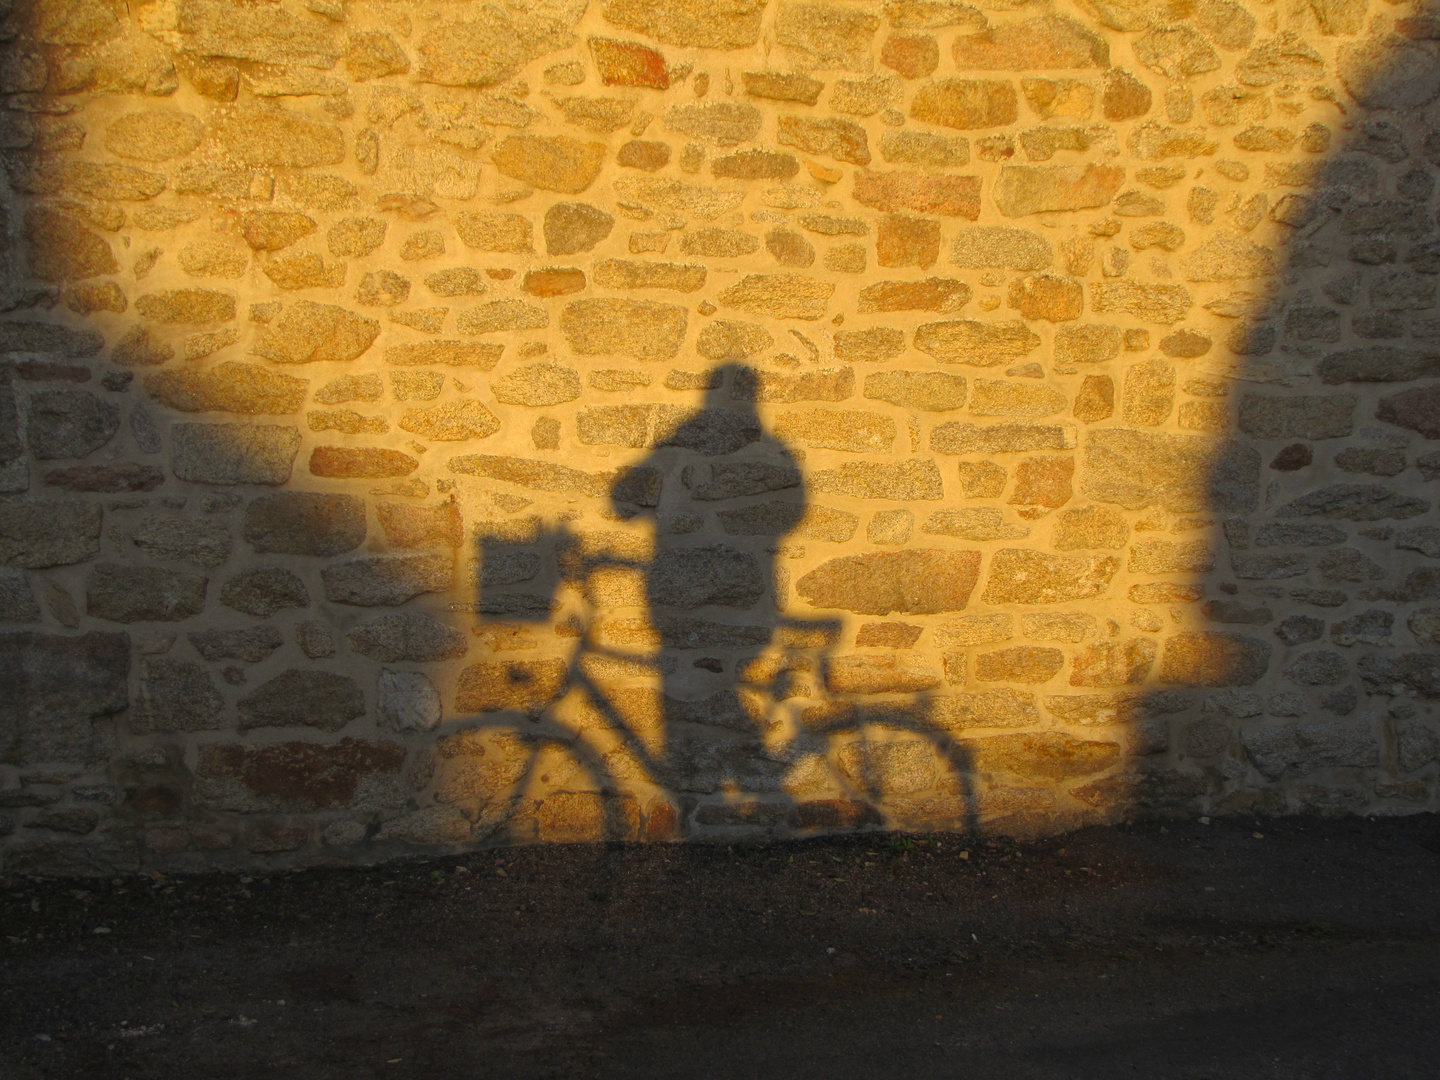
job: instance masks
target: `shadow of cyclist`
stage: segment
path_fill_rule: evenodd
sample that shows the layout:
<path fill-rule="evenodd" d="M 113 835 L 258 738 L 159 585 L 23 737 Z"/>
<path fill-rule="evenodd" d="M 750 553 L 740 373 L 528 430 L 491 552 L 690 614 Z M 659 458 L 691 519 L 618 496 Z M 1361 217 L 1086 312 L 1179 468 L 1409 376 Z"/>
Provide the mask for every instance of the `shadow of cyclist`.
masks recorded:
<path fill-rule="evenodd" d="M 729 364 L 710 372 L 708 393 L 700 409 L 677 409 L 661 418 L 652 453 L 638 468 L 655 470 L 661 480 L 659 505 L 638 509 L 613 492 L 612 500 L 621 514 L 653 517 L 655 537 L 653 557 L 643 576 L 650 639 L 658 642 L 666 746 L 657 778 L 685 803 L 724 792 L 727 801 L 698 809 L 698 824 L 776 825 L 791 812 L 779 785 L 787 763 L 772 751 L 776 706 L 800 689 L 800 676 L 817 665 L 786 651 L 830 641 L 834 624 L 816 623 L 807 628 L 781 616 L 783 597 L 777 594 L 776 561 L 806 513 L 806 496 L 796 454 L 764 429 L 754 405 L 758 378 L 750 368 Z"/>

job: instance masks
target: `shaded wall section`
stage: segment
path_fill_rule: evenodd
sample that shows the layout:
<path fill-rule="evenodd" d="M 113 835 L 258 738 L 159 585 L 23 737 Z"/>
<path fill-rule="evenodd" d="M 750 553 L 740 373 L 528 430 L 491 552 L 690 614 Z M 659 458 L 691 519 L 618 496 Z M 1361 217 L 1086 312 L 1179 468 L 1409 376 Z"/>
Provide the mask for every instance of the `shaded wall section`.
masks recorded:
<path fill-rule="evenodd" d="M 1440 685 L 1440 418 L 1433 117 L 1440 19 L 1412 4 L 998 4 L 660 0 L 522 4 L 41 0 L 13 5 L 0 84 L 6 223 L 0 461 L 0 852 L 8 871 L 73 873 L 380 857 L 475 844 L 552 840 L 726 838 L 854 828 L 1054 830 L 1141 813 L 1407 812 L 1434 807 Z"/>

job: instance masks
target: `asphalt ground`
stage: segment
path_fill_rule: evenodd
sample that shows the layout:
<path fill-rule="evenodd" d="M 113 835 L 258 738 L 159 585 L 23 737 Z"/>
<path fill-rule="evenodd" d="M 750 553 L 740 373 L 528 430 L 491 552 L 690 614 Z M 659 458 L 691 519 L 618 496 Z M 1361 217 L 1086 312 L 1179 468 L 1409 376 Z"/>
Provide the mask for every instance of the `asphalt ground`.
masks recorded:
<path fill-rule="evenodd" d="M 1440 817 L 1394 819 L 1231 819 L 1148 822 L 1033 841 L 876 833 L 774 844 L 522 847 L 369 867 L 94 880 L 0 879 L 0 1077 L 35 1078 L 667 1078 L 1107 1078 L 1440 1078 Z"/>

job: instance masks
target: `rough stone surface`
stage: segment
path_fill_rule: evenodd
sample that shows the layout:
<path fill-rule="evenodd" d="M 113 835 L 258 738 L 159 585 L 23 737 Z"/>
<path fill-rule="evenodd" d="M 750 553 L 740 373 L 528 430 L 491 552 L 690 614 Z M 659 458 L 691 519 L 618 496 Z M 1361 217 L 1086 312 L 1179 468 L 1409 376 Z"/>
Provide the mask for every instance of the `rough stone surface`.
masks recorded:
<path fill-rule="evenodd" d="M 1032 6 L 935 0 L 604 0 L 596 5 L 41 0 L 14 5 L 0 78 L 8 246 L 0 276 L 0 619 L 39 636 L 12 639 L 0 717 L 0 862 L 14 871 L 66 834 L 80 864 L 166 874 L 537 840 L 745 838 L 818 828 L 1066 829 L 1155 809 L 1194 816 L 1320 808 L 1372 813 L 1432 807 L 1440 592 L 1440 322 L 1434 169 L 1440 150 L 1422 120 L 1439 96 L 1433 18 L 1337 0 L 1273 12 L 1249 0 Z M 190 768 L 161 805 L 132 775 Z M 112 805 L 64 766 L 127 786 Z M 779 702 L 805 746 L 775 741 Z M 571 658 L 595 687 L 567 694 Z"/>
<path fill-rule="evenodd" d="M 75 501 L 38 500 L 11 501 L 0 503 L 0 565 L 38 569 L 83 562 L 99 553 L 103 511 L 99 504 Z"/>
<path fill-rule="evenodd" d="M 838 608 L 868 615 L 907 614 L 927 614 L 963 610 L 978 580 L 980 559 L 978 552 L 911 549 L 904 551 L 851 556 L 830 560 L 796 582 L 797 593 L 815 607 Z"/>
<path fill-rule="evenodd" d="M 110 563 L 99 563 L 92 567 L 85 581 L 86 611 L 89 615 L 114 622 L 129 623 L 151 621 L 171 622 L 184 620 L 199 614 L 205 607 L 208 579 L 200 574 L 143 566 L 126 566 Z"/>
<path fill-rule="evenodd" d="M 237 704 L 240 732 L 258 728 L 307 726 L 328 732 L 338 731 L 365 713 L 365 697 L 359 686 L 349 678 L 324 671 L 305 669 L 289 669 L 239 698 Z"/>
<path fill-rule="evenodd" d="M 262 496 L 250 502 L 246 509 L 243 538 L 258 552 L 316 556 L 333 556 L 352 551 L 362 543 L 366 536 L 365 503 L 356 496 L 298 492 L 291 491 Z"/>

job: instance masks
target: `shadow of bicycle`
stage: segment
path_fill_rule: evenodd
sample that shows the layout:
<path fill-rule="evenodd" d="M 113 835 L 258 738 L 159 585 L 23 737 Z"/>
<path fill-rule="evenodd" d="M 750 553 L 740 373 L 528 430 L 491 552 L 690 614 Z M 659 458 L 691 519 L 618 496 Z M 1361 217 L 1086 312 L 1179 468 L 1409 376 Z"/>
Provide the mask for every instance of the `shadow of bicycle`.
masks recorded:
<path fill-rule="evenodd" d="M 711 392 L 700 409 L 672 410 L 655 423 L 646 462 L 613 475 L 605 523 L 598 527 L 577 515 L 511 520 L 476 533 L 474 633 L 497 658 L 468 666 L 456 690 L 456 711 L 475 718 L 442 736 L 421 769 L 436 801 L 458 805 L 485 835 L 508 841 L 626 839 L 664 840 L 702 833 L 720 837 L 859 827 L 976 828 L 979 818 L 972 747 L 941 723 L 927 684 L 911 685 L 902 659 L 890 692 L 856 699 L 833 655 L 842 635 L 840 619 L 798 616 L 785 610 L 782 561 L 807 539 L 836 537 L 837 514 L 810 508 L 796 452 L 764 429 L 754 407 L 758 376 L 748 368 L 732 364 L 710 373 Z"/>

